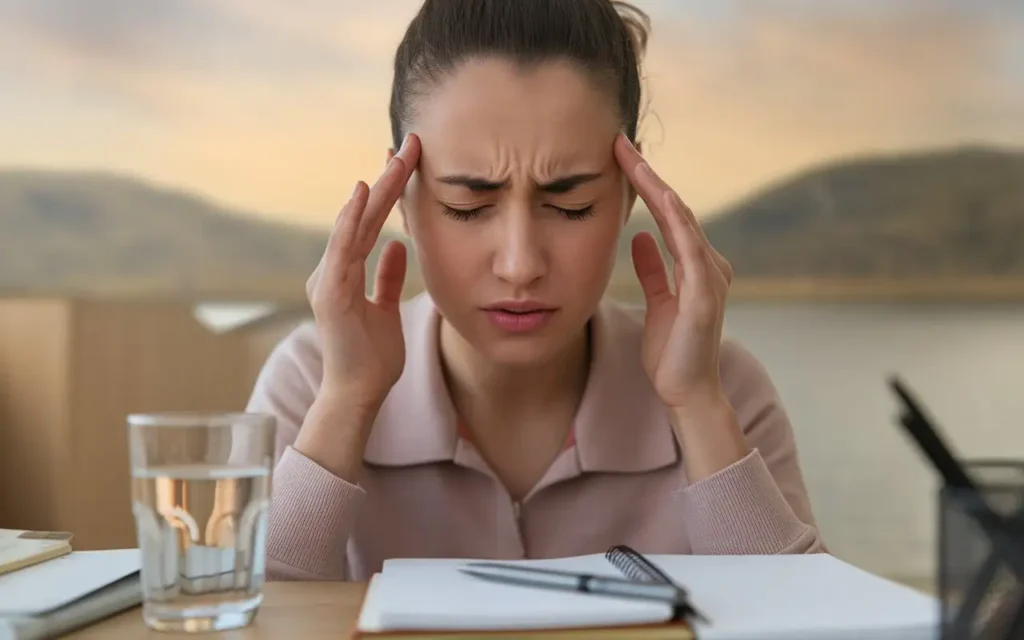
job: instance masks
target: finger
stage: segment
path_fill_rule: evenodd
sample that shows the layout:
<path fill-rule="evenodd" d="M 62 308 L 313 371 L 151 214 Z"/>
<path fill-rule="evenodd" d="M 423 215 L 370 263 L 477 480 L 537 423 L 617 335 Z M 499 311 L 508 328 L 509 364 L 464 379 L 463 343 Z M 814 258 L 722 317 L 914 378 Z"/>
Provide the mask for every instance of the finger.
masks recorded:
<path fill-rule="evenodd" d="M 408 134 L 404 140 L 401 148 L 389 162 L 385 170 L 371 189 L 367 205 L 366 221 L 360 226 L 359 238 L 361 249 L 365 256 L 369 254 L 377 240 L 389 214 L 400 197 L 418 163 L 420 151 L 420 143 L 416 134 Z"/>
<path fill-rule="evenodd" d="M 306 288 L 307 296 L 311 296 L 314 289 L 325 271 L 329 273 L 337 273 L 343 264 L 350 259 L 351 249 L 355 241 L 356 231 L 362 214 L 365 209 L 367 190 L 365 183 L 358 181 L 349 200 L 342 208 L 338 215 L 329 235 L 325 249 L 318 264 L 307 281 Z"/>
<path fill-rule="evenodd" d="M 667 217 L 672 210 L 684 218 L 688 225 L 699 240 L 713 265 L 725 278 L 727 282 L 731 282 L 732 272 L 731 266 L 711 245 L 692 211 L 666 182 L 660 178 L 625 136 L 620 134 L 615 143 L 615 155 L 620 166 L 629 178 L 638 194 L 647 204 L 661 231 L 674 258 L 678 261 L 683 261 L 683 247 L 673 242 L 674 233 L 667 232 L 666 228 L 675 227 Z M 659 200 L 663 202 L 667 193 L 672 206 L 671 211 L 664 211 L 658 206 Z"/>
<path fill-rule="evenodd" d="M 633 264 L 648 307 L 659 303 L 672 296 L 666 271 L 666 267 L 656 240 L 648 233 L 642 232 L 633 237 L 631 248 Z"/>
<path fill-rule="evenodd" d="M 682 280 L 688 282 L 692 289 L 696 287 L 698 292 L 707 274 L 707 259 L 703 244 L 694 228 L 686 222 L 681 207 L 685 206 L 675 192 L 669 189 L 663 196 L 662 206 L 669 229 L 680 253 L 679 261 L 682 266 Z"/>
<path fill-rule="evenodd" d="M 647 205 L 665 241 L 670 254 L 677 263 L 683 261 L 682 250 L 675 240 L 672 226 L 664 209 L 664 198 L 669 189 L 665 183 L 657 177 L 643 158 L 624 135 L 620 134 L 617 138 L 614 146 L 617 162 L 640 197 Z"/>
<path fill-rule="evenodd" d="M 352 261 L 353 253 L 360 221 L 365 215 L 368 193 L 368 188 L 364 182 L 358 181 L 354 189 L 352 196 L 340 213 L 328 241 L 322 262 L 322 272 L 331 273 L 337 273 Z"/>
<path fill-rule="evenodd" d="M 391 241 L 385 245 L 378 260 L 375 283 L 374 296 L 375 302 L 384 309 L 391 310 L 397 309 L 399 305 L 406 275 L 407 265 L 406 248 L 401 242 Z"/>
<path fill-rule="evenodd" d="M 732 278 L 732 270 L 731 266 L 728 262 L 713 246 L 708 239 L 701 225 L 690 207 L 683 202 L 677 195 L 677 204 L 681 211 L 685 219 L 695 232 L 700 240 L 708 257 L 714 266 L 722 275 L 728 284 Z"/>

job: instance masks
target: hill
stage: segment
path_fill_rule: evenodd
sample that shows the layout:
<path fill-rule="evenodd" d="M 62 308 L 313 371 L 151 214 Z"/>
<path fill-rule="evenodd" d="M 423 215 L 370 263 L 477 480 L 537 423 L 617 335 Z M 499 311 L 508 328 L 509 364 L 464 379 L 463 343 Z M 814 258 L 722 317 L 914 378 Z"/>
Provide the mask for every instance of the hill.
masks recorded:
<path fill-rule="evenodd" d="M 1024 300 L 1024 153 L 974 147 L 854 159 L 818 167 L 769 185 L 711 218 L 702 225 L 710 241 L 733 265 L 736 276 L 732 295 L 743 298 L 854 299 Z M 632 218 L 619 253 L 621 263 L 611 287 L 617 295 L 636 298 L 632 274 L 626 271 L 630 258 L 628 239 L 643 229 L 660 237 L 646 210 Z"/>
<path fill-rule="evenodd" d="M 900 278 L 1024 278 L 1024 154 L 975 147 L 938 152 L 859 159 L 819 168 L 762 190 L 718 215 L 704 226 L 710 241 L 731 261 L 739 277 Z"/>
<path fill-rule="evenodd" d="M 327 241 L 325 233 L 270 222 L 222 208 L 196 196 L 131 179 L 106 174 L 26 171 L 0 172 L 0 292 L 26 292 L 35 295 L 50 293 L 246 297 L 303 297 L 306 280 L 319 261 Z"/>

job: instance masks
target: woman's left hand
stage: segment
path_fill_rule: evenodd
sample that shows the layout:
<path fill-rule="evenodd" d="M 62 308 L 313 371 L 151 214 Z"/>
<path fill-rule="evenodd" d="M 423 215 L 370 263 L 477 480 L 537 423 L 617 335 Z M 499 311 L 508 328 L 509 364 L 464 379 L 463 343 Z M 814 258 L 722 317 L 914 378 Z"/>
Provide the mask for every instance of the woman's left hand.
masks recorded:
<path fill-rule="evenodd" d="M 670 287 L 665 264 L 656 240 L 650 233 L 642 232 L 632 239 L 632 256 L 635 269 L 646 300 L 646 312 L 643 351 L 644 366 L 659 396 L 669 409 L 677 411 L 724 402 L 719 373 L 719 353 L 726 300 L 732 279 L 732 269 L 728 262 L 710 245 L 693 213 L 671 187 L 659 178 L 625 136 L 620 134 L 615 144 L 615 154 L 620 166 L 639 195 L 646 203 L 674 260 L 673 276 L 674 288 Z"/>

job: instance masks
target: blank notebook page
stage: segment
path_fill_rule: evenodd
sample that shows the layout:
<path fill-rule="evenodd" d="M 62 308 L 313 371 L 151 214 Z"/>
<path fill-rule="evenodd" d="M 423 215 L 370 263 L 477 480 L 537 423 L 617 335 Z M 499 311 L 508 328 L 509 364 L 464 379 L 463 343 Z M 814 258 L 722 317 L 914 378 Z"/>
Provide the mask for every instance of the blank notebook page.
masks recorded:
<path fill-rule="evenodd" d="M 671 606 L 662 603 L 620 599 L 495 583 L 463 574 L 457 568 L 474 560 L 450 559 L 398 559 L 385 562 L 381 573 L 373 578 L 368 589 L 359 628 L 364 631 L 409 630 L 466 630 L 541 629 L 578 626 L 604 626 L 663 622 L 671 617 Z M 602 555 L 516 563 L 622 577 Z"/>
<path fill-rule="evenodd" d="M 939 603 L 936 598 L 869 573 L 827 554 L 803 555 L 739 556 L 647 556 L 657 565 L 689 589 L 694 604 L 713 622 L 710 626 L 694 624 L 698 635 L 703 640 L 790 639 L 886 639 L 912 640 L 938 638 Z"/>

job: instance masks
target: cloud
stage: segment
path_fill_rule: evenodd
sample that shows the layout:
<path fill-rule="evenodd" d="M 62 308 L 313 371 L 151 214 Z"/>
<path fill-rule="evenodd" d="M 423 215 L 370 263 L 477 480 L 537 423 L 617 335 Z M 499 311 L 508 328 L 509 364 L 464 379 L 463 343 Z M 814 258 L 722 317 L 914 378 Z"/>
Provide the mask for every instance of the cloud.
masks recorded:
<path fill-rule="evenodd" d="M 193 189 L 232 205 L 326 225 L 356 179 L 374 180 L 382 164 L 388 139 L 387 105 L 393 52 L 420 0 L 178 0 L 162 3 L 121 0 L 35 0 L 28 2 L 0 0 L 0 94 L 9 93 L 0 127 L 0 163 L 110 168 Z M 653 114 L 644 129 L 647 154 L 697 211 L 711 214 L 746 193 L 791 172 L 844 155 L 980 140 L 1024 145 L 1024 3 L 1006 1 L 902 0 L 898 3 L 879 0 L 720 0 L 714 3 L 649 0 L 636 3 L 651 13 L 654 29 L 648 65 Z"/>
<path fill-rule="evenodd" d="M 1024 41 L 1024 11 L 1017 20 L 999 20 L 983 12 L 970 16 L 913 3 L 866 12 L 862 3 L 840 11 L 841 3 L 822 3 L 822 10 L 796 10 L 803 2 L 792 1 L 734 6 L 728 20 L 686 20 L 676 16 L 656 24 L 649 70 L 652 107 L 658 118 L 646 128 L 655 157 L 685 188 L 700 209 L 710 212 L 783 175 L 826 160 L 855 154 L 981 141 L 1003 144 L 1024 144 L 1024 85 L 1011 77 L 1024 61 L 1024 56 L 1010 54 L 1010 43 Z"/>
<path fill-rule="evenodd" d="M 0 52 L 6 60 L 7 75 L 33 73 L 38 84 L 49 83 L 89 94 L 115 107 L 133 107 L 167 116 L 182 108 L 201 109 L 204 98 L 227 84 L 272 84 L 313 77 L 352 78 L 381 58 L 379 52 L 362 46 L 345 33 L 358 31 L 340 9 L 346 3 L 318 3 L 318 11 L 301 11 L 304 3 L 238 2 L 234 0 L 176 0 L 172 2 L 135 2 L 131 0 L 93 0 L 86 4 L 75 0 L 35 0 L 23 3 L 0 3 Z"/>

